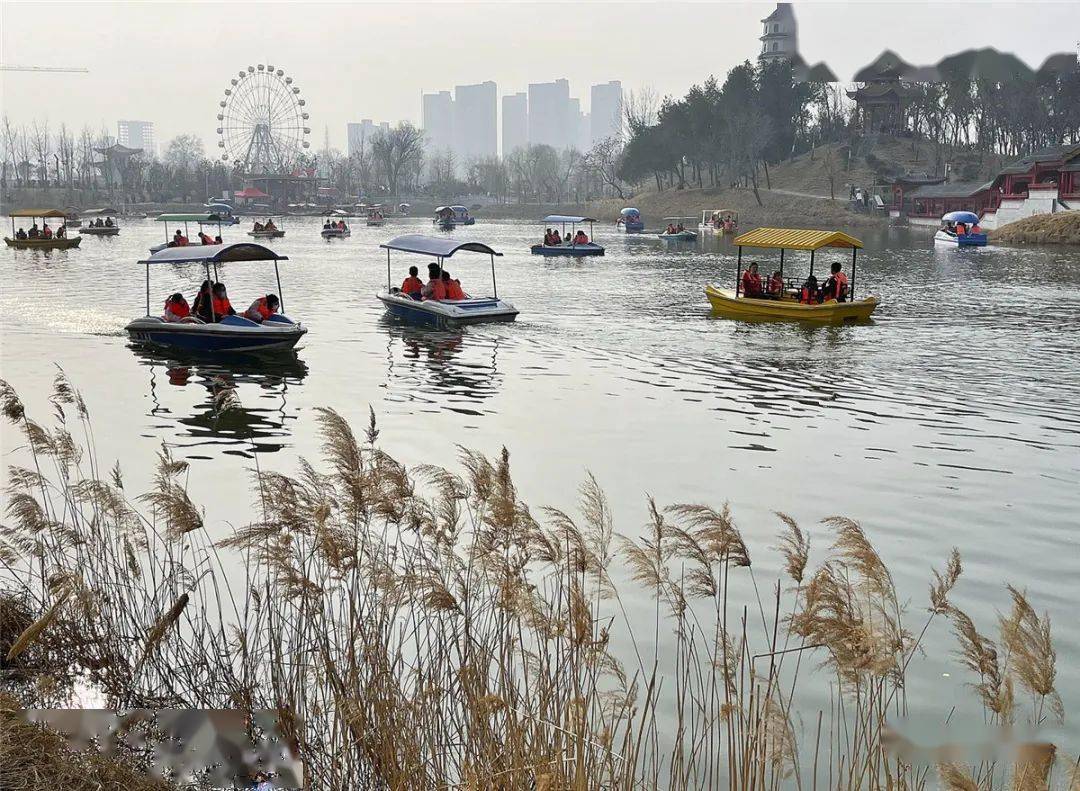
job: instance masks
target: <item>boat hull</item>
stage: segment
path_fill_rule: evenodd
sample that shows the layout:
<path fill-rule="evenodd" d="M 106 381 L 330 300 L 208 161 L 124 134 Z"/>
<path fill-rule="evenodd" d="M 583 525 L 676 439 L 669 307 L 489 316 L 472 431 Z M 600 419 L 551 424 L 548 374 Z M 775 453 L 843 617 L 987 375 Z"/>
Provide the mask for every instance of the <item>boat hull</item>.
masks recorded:
<path fill-rule="evenodd" d="M 705 286 L 705 292 L 715 314 L 727 318 L 752 321 L 797 321 L 827 323 L 842 323 L 868 320 L 880 302 L 875 295 L 853 302 L 838 302 L 831 300 L 822 304 L 806 305 L 791 299 L 767 299 L 736 296 L 734 290 Z"/>
<path fill-rule="evenodd" d="M 570 245 L 550 246 L 541 244 L 533 245 L 531 251 L 533 255 L 541 255 L 549 257 L 554 256 L 569 256 L 574 257 L 597 256 L 603 256 L 605 252 L 604 247 L 591 243 L 583 245 Z"/>
<path fill-rule="evenodd" d="M 658 237 L 663 241 L 669 242 L 674 241 L 693 241 L 697 239 L 697 232 L 687 230 L 686 231 L 678 232 L 674 234 L 659 234 Z"/>
<path fill-rule="evenodd" d="M 935 245 L 951 246 L 960 248 L 967 247 L 983 247 L 987 245 L 987 234 L 978 233 L 980 234 L 971 233 L 961 236 L 950 234 L 943 230 L 939 230 L 935 233 L 934 240 Z"/>
<path fill-rule="evenodd" d="M 79 229 L 79 233 L 84 235 L 107 236 L 114 236 L 119 234 L 120 230 L 119 226 L 114 226 L 110 227 L 88 227 Z"/>
<path fill-rule="evenodd" d="M 279 238 L 284 237 L 286 231 L 282 230 L 275 230 L 273 231 L 249 231 L 248 235 L 254 238 L 266 239 Z"/>
<path fill-rule="evenodd" d="M 231 316 L 219 323 L 209 324 L 198 323 L 166 322 L 156 317 L 145 317 L 132 320 L 125 328 L 132 342 L 142 345 L 193 352 L 249 352 L 272 351 L 293 348 L 308 329 L 281 316 L 260 325 L 241 317 Z"/>
<path fill-rule="evenodd" d="M 351 230 L 337 230 L 325 229 L 321 231 L 321 236 L 326 239 L 337 238 L 345 238 L 351 236 Z"/>
<path fill-rule="evenodd" d="M 6 237 L 4 239 L 7 246 L 17 249 L 65 249 L 78 247 L 81 241 L 81 237 L 76 236 L 58 239 L 56 238 L 48 239 L 13 239 Z"/>
<path fill-rule="evenodd" d="M 622 222 L 620 225 L 625 233 L 642 233 L 645 229 L 645 222 Z"/>
<path fill-rule="evenodd" d="M 514 321 L 518 313 L 514 306 L 497 298 L 470 298 L 465 300 L 445 301 L 428 300 L 420 301 L 396 292 L 382 292 L 376 295 L 386 309 L 387 313 L 401 320 L 414 324 L 439 328 L 453 328 L 472 324 Z"/>

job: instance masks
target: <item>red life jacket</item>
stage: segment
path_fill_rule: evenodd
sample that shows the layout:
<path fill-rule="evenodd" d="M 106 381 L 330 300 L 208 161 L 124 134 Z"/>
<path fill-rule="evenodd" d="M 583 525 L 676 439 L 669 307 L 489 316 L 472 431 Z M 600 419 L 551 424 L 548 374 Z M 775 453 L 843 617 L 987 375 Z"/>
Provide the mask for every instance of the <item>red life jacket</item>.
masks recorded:
<path fill-rule="evenodd" d="M 442 300 L 446 299 L 446 289 L 444 283 L 439 279 L 434 279 L 428 282 L 431 287 L 431 294 L 430 299 L 438 300 Z"/>
<path fill-rule="evenodd" d="M 409 295 L 418 294 L 422 291 L 423 283 L 418 277 L 408 276 L 403 282 L 401 288 L 402 292 Z"/>
<path fill-rule="evenodd" d="M 770 295 L 781 295 L 783 292 L 783 279 L 774 277 L 770 279 L 768 288 Z"/>
<path fill-rule="evenodd" d="M 264 321 L 274 314 L 275 312 L 268 307 L 266 298 L 265 296 L 257 299 L 255 305 L 256 309 Z"/>
<path fill-rule="evenodd" d="M 760 294 L 762 290 L 762 284 L 760 276 L 747 270 L 743 273 L 742 280 L 742 290 L 744 295 L 749 296 Z"/>
<path fill-rule="evenodd" d="M 185 302 L 174 303 L 167 300 L 164 305 L 164 312 L 171 313 L 179 318 L 184 318 L 190 316 L 190 306 Z"/>
<path fill-rule="evenodd" d="M 52 238 L 53 233 L 50 227 L 45 226 L 43 232 L 44 238 L 48 239 Z"/>
<path fill-rule="evenodd" d="M 466 298 L 458 280 L 452 278 L 446 285 L 446 298 L 450 300 L 462 300 Z"/>
<path fill-rule="evenodd" d="M 230 314 L 232 307 L 228 297 L 220 298 L 215 296 L 212 300 L 212 306 L 213 312 L 216 317 L 222 317 Z"/>
<path fill-rule="evenodd" d="M 799 302 L 803 304 L 814 304 L 817 302 L 816 295 L 809 288 L 804 285 L 801 290 Z"/>
<path fill-rule="evenodd" d="M 185 246 L 189 244 L 189 239 L 185 236 L 180 236 L 177 240 L 177 246 Z"/>

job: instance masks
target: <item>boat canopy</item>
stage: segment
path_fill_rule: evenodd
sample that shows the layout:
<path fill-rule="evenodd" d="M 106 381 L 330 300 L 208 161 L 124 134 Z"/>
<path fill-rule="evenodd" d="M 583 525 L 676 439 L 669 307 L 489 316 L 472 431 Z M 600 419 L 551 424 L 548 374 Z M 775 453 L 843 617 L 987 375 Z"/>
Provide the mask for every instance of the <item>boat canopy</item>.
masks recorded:
<path fill-rule="evenodd" d="M 759 228 L 736 237 L 733 241 L 734 245 L 750 247 L 813 251 L 824 247 L 847 248 L 863 248 L 861 241 L 843 232 L 799 229 Z"/>
<path fill-rule="evenodd" d="M 382 248 L 442 258 L 450 257 L 459 250 L 465 250 L 497 256 L 503 255 L 482 242 L 456 241 L 451 239 L 439 238 L 418 234 L 407 234 L 395 238 L 379 246 Z"/>
<path fill-rule="evenodd" d="M 221 263 L 247 261 L 277 261 L 288 260 L 287 256 L 280 255 L 262 245 L 248 242 L 239 242 L 220 245 L 189 245 L 166 248 L 139 262 L 140 264 Z"/>
<path fill-rule="evenodd" d="M 219 215 L 210 213 L 168 213 L 160 214 L 156 219 L 157 221 L 179 223 L 193 222 L 212 223 L 218 223 L 222 221 Z"/>
<path fill-rule="evenodd" d="M 453 206 L 448 207 L 456 212 L 467 212 L 468 210 L 466 206 L 462 205 L 453 205 Z"/>
<path fill-rule="evenodd" d="M 564 223 L 570 223 L 595 222 L 594 218 L 578 216 L 554 215 L 549 215 L 543 219 L 543 223 L 555 223 L 559 224 Z"/>
<path fill-rule="evenodd" d="M 64 211 L 57 209 L 50 209 L 33 208 L 29 209 L 17 209 L 10 212 L 9 216 L 13 218 L 19 217 L 24 218 L 63 218 L 66 216 Z"/>
<path fill-rule="evenodd" d="M 954 223 L 977 224 L 979 221 L 978 215 L 972 212 L 966 211 L 953 211 L 942 216 L 941 221 L 947 223 Z"/>
<path fill-rule="evenodd" d="M 230 213 L 233 211 L 233 207 L 225 203 L 215 202 L 206 204 L 206 208 L 211 211 Z"/>
<path fill-rule="evenodd" d="M 636 216 L 640 215 L 640 211 L 636 208 L 632 207 L 626 207 L 620 210 L 620 214 L 625 217 L 628 216 Z"/>

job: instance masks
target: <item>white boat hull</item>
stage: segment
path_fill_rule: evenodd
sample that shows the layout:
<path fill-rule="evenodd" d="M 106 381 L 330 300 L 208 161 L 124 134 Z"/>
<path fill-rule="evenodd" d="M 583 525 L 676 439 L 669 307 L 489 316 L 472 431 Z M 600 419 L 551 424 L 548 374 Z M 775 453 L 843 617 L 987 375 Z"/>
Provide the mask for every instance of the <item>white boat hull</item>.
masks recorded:
<path fill-rule="evenodd" d="M 411 323 L 445 328 L 480 323 L 513 321 L 519 313 L 513 305 L 495 297 L 489 298 L 471 297 L 467 299 L 450 301 L 428 300 L 418 301 L 398 291 L 390 292 L 385 291 L 376 295 L 391 315 Z"/>

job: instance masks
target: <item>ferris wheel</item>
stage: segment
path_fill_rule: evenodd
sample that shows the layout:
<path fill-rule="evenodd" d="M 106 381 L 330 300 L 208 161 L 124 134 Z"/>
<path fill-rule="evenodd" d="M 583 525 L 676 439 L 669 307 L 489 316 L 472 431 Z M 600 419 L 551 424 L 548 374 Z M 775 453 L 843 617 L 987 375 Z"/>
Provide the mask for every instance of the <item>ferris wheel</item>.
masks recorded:
<path fill-rule="evenodd" d="M 222 161 L 230 163 L 238 170 L 250 174 L 286 173 L 294 167 L 301 151 L 310 147 L 307 137 L 311 131 L 307 124 L 309 116 L 299 89 L 285 72 L 271 65 L 257 64 L 238 72 L 224 92 L 225 98 L 219 102 L 218 125 L 217 131 Z"/>

